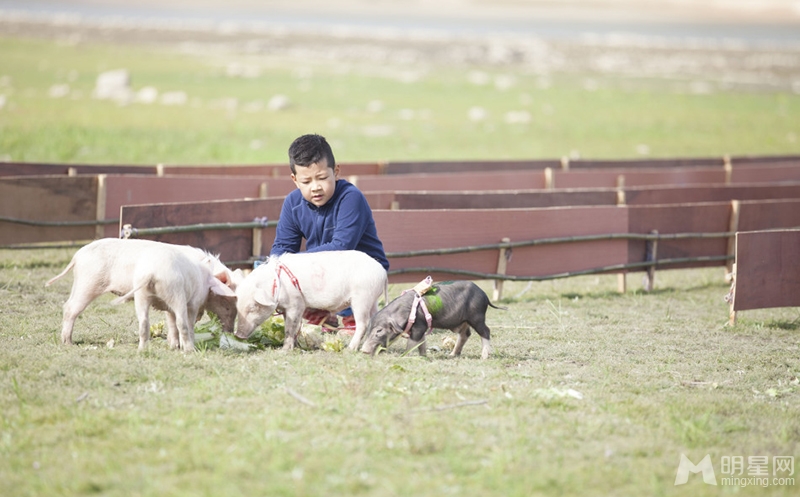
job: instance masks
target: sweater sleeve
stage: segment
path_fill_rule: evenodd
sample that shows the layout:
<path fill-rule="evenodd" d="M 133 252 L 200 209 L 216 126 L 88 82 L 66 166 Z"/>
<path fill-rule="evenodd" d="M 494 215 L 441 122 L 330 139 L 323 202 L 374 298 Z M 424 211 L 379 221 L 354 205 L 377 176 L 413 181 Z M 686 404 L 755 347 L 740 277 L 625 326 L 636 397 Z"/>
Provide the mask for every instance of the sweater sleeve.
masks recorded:
<path fill-rule="evenodd" d="M 270 252 L 270 256 L 278 256 L 284 253 L 297 253 L 300 249 L 303 235 L 297 222 L 294 211 L 298 207 L 292 200 L 291 195 L 287 195 L 282 207 L 274 241 Z"/>
<path fill-rule="evenodd" d="M 308 249 L 308 252 L 315 252 L 337 250 L 355 250 L 364 235 L 371 218 L 371 210 L 364 196 L 358 191 L 349 191 L 344 193 L 339 201 L 335 214 L 335 226 L 331 241 Z"/>

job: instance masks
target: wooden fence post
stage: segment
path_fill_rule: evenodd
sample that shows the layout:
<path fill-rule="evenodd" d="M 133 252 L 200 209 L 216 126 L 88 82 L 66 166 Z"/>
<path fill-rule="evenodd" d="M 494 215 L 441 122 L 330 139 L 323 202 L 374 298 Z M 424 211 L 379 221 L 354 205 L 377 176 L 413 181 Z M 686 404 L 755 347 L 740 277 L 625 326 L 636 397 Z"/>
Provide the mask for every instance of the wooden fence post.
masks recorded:
<path fill-rule="evenodd" d="M 511 249 L 507 247 L 501 247 L 499 251 L 497 270 L 497 274 L 505 275 L 507 270 L 507 263 L 511 256 Z M 502 299 L 503 280 L 494 280 L 493 299 L 495 301 Z M 510 243 L 510 238 L 505 237 L 500 240 L 504 243 Z"/>
<path fill-rule="evenodd" d="M 728 324 L 732 326 L 736 324 L 736 311 L 734 310 L 734 306 L 736 287 L 736 266 L 735 262 L 732 266 L 731 279 L 731 285 L 729 293 L 726 298 L 729 304 L 729 322 Z"/>
<path fill-rule="evenodd" d="M 96 214 L 96 219 L 98 223 L 95 228 L 95 239 L 103 238 L 105 235 L 105 225 L 100 222 L 105 221 L 106 213 L 106 208 L 107 186 L 106 182 L 107 176 L 106 174 L 99 174 L 97 177 L 97 191 Z"/>
<path fill-rule="evenodd" d="M 728 231 L 732 234 L 728 237 L 727 244 L 727 249 L 726 253 L 729 257 L 734 256 L 735 258 L 736 240 L 735 234 L 738 230 L 740 207 L 740 200 L 731 200 L 731 215 L 729 221 L 729 226 Z M 735 260 L 733 259 L 728 259 L 726 263 L 725 281 L 730 281 L 734 272 L 733 267 Z"/>
<path fill-rule="evenodd" d="M 652 261 L 653 264 L 649 266 L 646 273 L 645 286 L 645 291 L 649 292 L 653 290 L 657 258 L 658 238 L 646 241 L 646 249 L 645 260 L 649 262 Z M 650 234 L 657 236 L 658 234 L 658 230 L 652 230 Z"/>
<path fill-rule="evenodd" d="M 544 178 L 545 186 L 544 186 L 546 190 L 550 190 L 555 189 L 553 172 L 552 168 L 548 167 L 544 169 Z"/>
<path fill-rule="evenodd" d="M 626 206 L 625 183 L 625 176 L 623 174 L 618 175 L 616 180 L 617 196 L 617 206 L 622 207 Z M 619 272 L 617 277 L 618 281 L 618 293 L 626 293 L 627 289 L 627 285 L 626 272 Z"/>
<path fill-rule="evenodd" d="M 252 255 L 255 259 L 259 259 L 261 257 L 261 253 L 263 246 L 263 227 L 254 227 L 252 230 Z M 268 182 L 262 182 L 259 187 L 259 198 L 263 199 L 268 197 Z"/>
<path fill-rule="evenodd" d="M 729 155 L 725 155 L 723 158 L 723 164 L 725 176 L 725 181 L 723 182 L 727 185 L 731 184 L 732 178 L 732 163 L 731 159 Z"/>

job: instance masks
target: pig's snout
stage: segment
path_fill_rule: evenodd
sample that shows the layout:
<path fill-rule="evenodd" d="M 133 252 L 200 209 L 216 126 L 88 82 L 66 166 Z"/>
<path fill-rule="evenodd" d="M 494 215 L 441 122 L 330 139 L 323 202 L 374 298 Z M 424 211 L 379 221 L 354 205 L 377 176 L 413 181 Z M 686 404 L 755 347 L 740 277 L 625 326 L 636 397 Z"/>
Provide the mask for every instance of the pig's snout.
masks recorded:
<path fill-rule="evenodd" d="M 253 333 L 255 327 L 251 326 L 248 324 L 243 325 L 242 319 L 240 317 L 238 325 L 235 332 L 234 331 L 234 336 L 240 339 L 245 340 L 249 338 Z"/>
<path fill-rule="evenodd" d="M 381 343 L 381 339 L 374 337 L 369 337 L 367 341 L 362 345 L 361 352 L 374 356 L 379 349 L 379 346 L 383 345 L 383 348 L 386 348 L 386 345 Z"/>

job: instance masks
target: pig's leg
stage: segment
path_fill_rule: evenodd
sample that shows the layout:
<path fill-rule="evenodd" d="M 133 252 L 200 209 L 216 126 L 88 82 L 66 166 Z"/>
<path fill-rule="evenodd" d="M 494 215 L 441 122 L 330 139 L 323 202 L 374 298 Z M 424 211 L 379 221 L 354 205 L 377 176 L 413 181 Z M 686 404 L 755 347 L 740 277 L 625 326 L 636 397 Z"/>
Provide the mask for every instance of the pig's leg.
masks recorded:
<path fill-rule="evenodd" d="M 304 310 L 303 308 L 298 312 L 291 312 L 286 309 L 284 318 L 285 326 L 285 335 L 283 347 L 283 351 L 290 351 L 295 348 L 297 341 L 297 335 L 302 325 L 302 318 Z"/>
<path fill-rule="evenodd" d="M 416 346 L 420 356 L 425 356 L 427 351 L 427 336 L 423 336 L 422 340 L 416 341 L 411 338 L 408 338 L 406 348 L 406 353 L 411 352 L 409 351 L 413 350 Z"/>
<path fill-rule="evenodd" d="M 374 314 L 373 307 L 374 307 L 377 312 L 377 305 L 368 308 L 362 308 L 358 306 L 352 306 L 354 316 L 356 323 L 356 328 L 353 336 L 348 346 L 351 351 L 357 351 L 361 341 L 365 334 L 370 318 Z"/>
<path fill-rule="evenodd" d="M 138 291 L 134 297 L 135 308 L 137 317 L 139 322 L 139 350 L 143 350 L 150 336 L 149 313 L 150 302 L 146 295 L 141 295 Z"/>
<path fill-rule="evenodd" d="M 181 306 L 175 313 L 176 324 L 180 335 L 180 348 L 186 353 L 195 351 L 194 340 L 194 334 L 193 327 L 196 320 L 192 317 L 196 315 L 196 310 L 187 308 L 186 306 Z"/>
<path fill-rule="evenodd" d="M 481 358 L 486 360 L 491 352 L 491 344 L 489 339 L 487 338 L 481 337 L 482 343 L 482 349 Z"/>
<path fill-rule="evenodd" d="M 166 311 L 167 333 L 167 342 L 170 349 L 175 349 L 180 347 L 179 331 L 177 327 L 175 315 L 170 311 Z"/>
<path fill-rule="evenodd" d="M 450 355 L 454 357 L 456 356 L 460 356 L 464 345 L 469 337 L 471 333 L 469 324 L 465 322 L 452 330 L 458 334 L 457 340 L 453 350 Z"/>
<path fill-rule="evenodd" d="M 70 296 L 63 306 L 63 313 L 61 339 L 63 344 L 72 344 L 72 334 L 75 322 L 80 313 L 94 300 L 104 292 L 96 292 L 93 285 L 83 285 L 76 279 L 71 290 Z"/>
<path fill-rule="evenodd" d="M 481 320 L 478 322 L 473 324 L 473 327 L 477 333 L 481 338 L 482 342 L 482 346 L 481 359 L 487 359 L 491 351 L 490 334 L 490 330 L 483 320 Z"/>

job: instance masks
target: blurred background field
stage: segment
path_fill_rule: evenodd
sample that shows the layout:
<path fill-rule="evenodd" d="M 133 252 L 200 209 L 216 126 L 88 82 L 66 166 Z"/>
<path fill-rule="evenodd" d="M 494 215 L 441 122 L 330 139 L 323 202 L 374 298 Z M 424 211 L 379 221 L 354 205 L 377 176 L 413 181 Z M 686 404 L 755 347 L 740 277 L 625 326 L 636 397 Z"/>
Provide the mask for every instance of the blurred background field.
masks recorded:
<path fill-rule="evenodd" d="M 503 2 L 490 10 L 481 2 L 454 2 L 450 11 L 421 2 L 420 14 L 387 1 L 385 12 L 356 1 L 320 5 L 301 1 L 293 9 L 282 2 L 236 2 L 227 8 L 218 3 L 144 2 L 131 7 L 112 0 L 90 4 L 76 0 L 52 4 L 45 2 L 0 2 L 0 50 L 0 160 L 87 163 L 281 163 L 291 139 L 309 131 L 329 137 L 340 161 L 585 157 L 604 158 L 790 154 L 800 153 L 800 36 L 792 35 L 791 4 L 773 1 L 748 18 L 730 1 L 711 13 L 679 2 L 584 2 L 594 10 L 582 10 L 580 1 L 560 9 L 539 1 L 519 3 L 516 11 Z M 127 92 L 97 99 L 97 76 L 113 69 L 127 72 Z M 592 11 L 607 12 L 587 20 Z"/>

